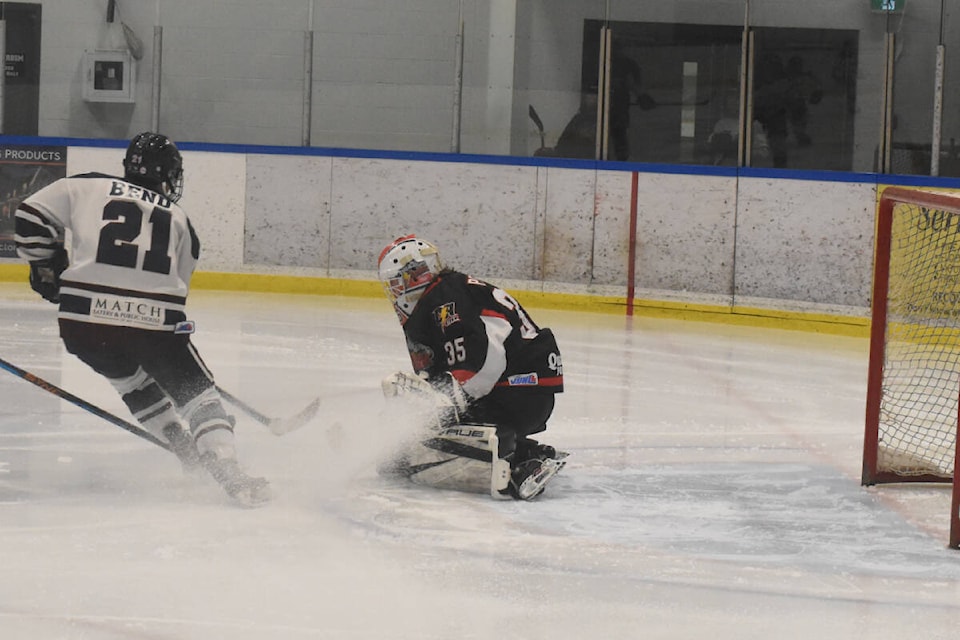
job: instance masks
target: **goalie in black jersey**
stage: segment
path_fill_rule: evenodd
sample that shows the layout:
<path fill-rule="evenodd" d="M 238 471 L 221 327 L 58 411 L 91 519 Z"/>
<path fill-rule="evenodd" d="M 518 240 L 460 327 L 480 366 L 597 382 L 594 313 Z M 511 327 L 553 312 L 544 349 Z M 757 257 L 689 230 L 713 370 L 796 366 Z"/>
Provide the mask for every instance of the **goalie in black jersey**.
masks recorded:
<path fill-rule="evenodd" d="M 549 480 L 564 466 L 564 454 L 529 437 L 545 430 L 555 405 L 555 394 L 564 391 L 561 356 L 551 329 L 538 327 L 520 304 L 503 289 L 443 266 L 436 245 L 411 235 L 396 239 L 383 250 L 378 261 L 378 274 L 399 318 L 416 376 L 399 371 L 383 380 L 383 392 L 388 398 L 412 391 L 431 399 L 442 408 L 433 431 L 409 446 L 381 470 L 409 476 L 415 482 L 438 487 L 490 493 L 494 496 L 528 500 L 540 494 Z"/>
<path fill-rule="evenodd" d="M 189 338 L 195 326 L 185 316 L 185 303 L 201 244 L 179 201 L 183 175 L 181 154 L 174 143 L 162 134 L 143 132 L 132 139 L 124 156 L 124 178 L 92 173 L 62 178 L 25 199 L 15 213 L 15 237 L 18 255 L 30 263 L 30 286 L 46 299 L 59 305 L 59 332 L 66 349 L 110 381 L 141 426 L 168 444 L 187 470 L 205 468 L 232 498 L 249 507 L 269 500 L 269 485 L 264 479 L 251 477 L 241 470 L 236 459 L 232 418 L 226 414 L 212 377 Z"/>

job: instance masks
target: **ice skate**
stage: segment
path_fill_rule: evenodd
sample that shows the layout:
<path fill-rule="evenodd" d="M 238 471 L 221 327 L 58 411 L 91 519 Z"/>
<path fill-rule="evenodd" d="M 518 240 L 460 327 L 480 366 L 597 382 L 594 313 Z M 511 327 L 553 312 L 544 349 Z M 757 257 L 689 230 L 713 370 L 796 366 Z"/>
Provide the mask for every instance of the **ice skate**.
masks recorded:
<path fill-rule="evenodd" d="M 541 443 L 531 438 L 525 437 L 517 443 L 516 459 L 526 460 L 535 459 L 543 460 L 551 458 L 560 460 L 567 457 L 568 453 L 559 451 L 553 446 Z"/>
<path fill-rule="evenodd" d="M 229 496 L 242 506 L 247 507 L 255 507 L 260 506 L 270 501 L 272 494 L 269 484 L 265 478 L 248 476 L 240 467 L 238 462 L 233 459 L 219 459 L 212 453 L 207 453 L 200 457 L 202 465 L 223 488 Z"/>
<path fill-rule="evenodd" d="M 511 496 L 519 500 L 532 500 L 543 492 L 547 484 L 566 464 L 565 460 L 554 458 L 534 458 L 518 464 L 512 471 L 508 490 Z"/>

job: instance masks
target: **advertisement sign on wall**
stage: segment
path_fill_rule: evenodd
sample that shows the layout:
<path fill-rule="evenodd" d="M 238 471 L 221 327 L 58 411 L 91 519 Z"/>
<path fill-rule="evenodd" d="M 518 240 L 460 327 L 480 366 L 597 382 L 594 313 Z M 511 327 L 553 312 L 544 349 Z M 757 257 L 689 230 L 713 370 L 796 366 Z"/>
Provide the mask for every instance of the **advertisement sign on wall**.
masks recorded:
<path fill-rule="evenodd" d="M 26 197 L 56 180 L 65 176 L 67 151 L 66 147 L 54 146 L 0 145 L 0 258 L 16 257 L 14 238 L 14 215 L 17 207 Z"/>

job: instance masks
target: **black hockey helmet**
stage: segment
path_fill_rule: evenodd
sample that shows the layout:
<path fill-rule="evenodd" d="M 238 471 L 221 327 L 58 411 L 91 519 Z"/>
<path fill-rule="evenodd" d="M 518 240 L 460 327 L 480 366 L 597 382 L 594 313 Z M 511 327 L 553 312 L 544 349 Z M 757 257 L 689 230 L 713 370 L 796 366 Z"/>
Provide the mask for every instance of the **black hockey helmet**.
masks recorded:
<path fill-rule="evenodd" d="M 173 141 L 161 134 L 150 132 L 142 132 L 132 139 L 127 149 L 123 163 L 125 174 L 125 179 L 133 183 L 159 192 L 165 195 L 173 202 L 177 202 L 182 194 L 183 179 L 182 156 Z"/>

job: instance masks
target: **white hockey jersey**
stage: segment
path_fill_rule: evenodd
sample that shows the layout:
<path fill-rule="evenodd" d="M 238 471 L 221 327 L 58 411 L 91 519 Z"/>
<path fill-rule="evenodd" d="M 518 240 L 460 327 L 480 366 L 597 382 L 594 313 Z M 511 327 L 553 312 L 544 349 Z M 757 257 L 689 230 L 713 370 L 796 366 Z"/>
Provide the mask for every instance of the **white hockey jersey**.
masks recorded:
<path fill-rule="evenodd" d="M 15 213 L 17 255 L 29 261 L 51 258 L 59 243 L 68 249 L 69 265 L 61 276 L 59 317 L 78 321 L 170 331 L 181 330 L 186 319 L 184 309 L 192 275 L 199 255 L 199 240 L 183 209 L 161 194 L 112 176 L 90 173 L 60 179 L 25 199 Z"/>

